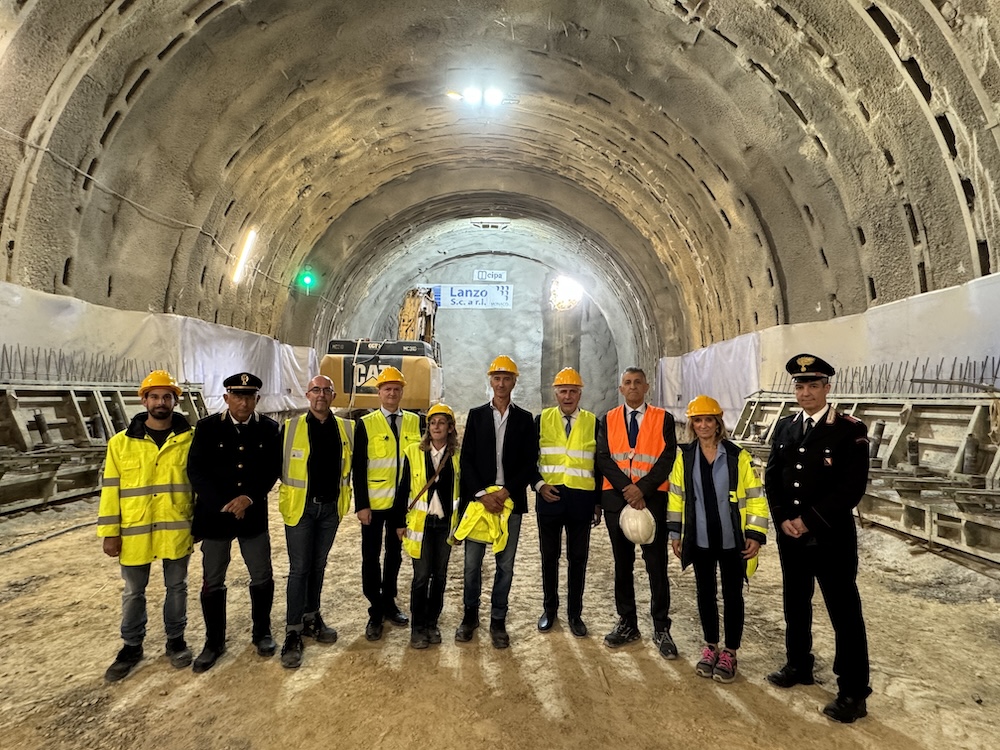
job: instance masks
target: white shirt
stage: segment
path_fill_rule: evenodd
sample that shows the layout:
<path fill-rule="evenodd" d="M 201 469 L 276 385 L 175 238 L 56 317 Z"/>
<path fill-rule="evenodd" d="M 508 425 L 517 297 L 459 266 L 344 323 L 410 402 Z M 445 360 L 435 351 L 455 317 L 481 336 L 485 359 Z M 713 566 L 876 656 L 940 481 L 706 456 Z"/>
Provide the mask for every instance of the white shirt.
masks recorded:
<path fill-rule="evenodd" d="M 802 410 L 797 418 L 801 426 L 804 425 L 804 420 L 808 418 L 813 420 L 813 426 L 819 423 L 826 415 L 830 407 L 829 402 L 819 411 L 812 415 L 806 414 L 805 410 Z"/>
<path fill-rule="evenodd" d="M 625 418 L 627 427 L 630 425 L 633 411 L 637 414 L 636 421 L 639 429 L 641 429 L 643 419 L 647 404 L 645 402 L 638 407 L 638 408 L 634 410 L 625 403 Z"/>
<path fill-rule="evenodd" d="M 428 515 L 432 515 L 440 518 L 444 518 L 444 510 L 435 484 L 435 488 L 433 491 L 429 502 Z M 446 448 L 437 449 L 432 444 L 430 447 L 430 455 L 435 473 L 439 468 Z"/>
<path fill-rule="evenodd" d="M 578 406 L 572 413 L 568 415 L 564 413 L 560 410 L 560 416 L 563 422 L 563 426 L 565 431 L 565 425 L 568 416 L 569 419 L 569 425 L 571 430 L 573 425 L 578 418 L 580 414 L 580 409 Z"/>
<path fill-rule="evenodd" d="M 495 430 L 496 456 L 496 470 L 495 485 L 503 487 L 505 478 L 502 461 L 505 436 L 507 424 L 507 419 L 511 411 L 511 403 L 509 403 L 503 414 L 499 411 L 491 399 L 490 406 L 492 411 Z"/>

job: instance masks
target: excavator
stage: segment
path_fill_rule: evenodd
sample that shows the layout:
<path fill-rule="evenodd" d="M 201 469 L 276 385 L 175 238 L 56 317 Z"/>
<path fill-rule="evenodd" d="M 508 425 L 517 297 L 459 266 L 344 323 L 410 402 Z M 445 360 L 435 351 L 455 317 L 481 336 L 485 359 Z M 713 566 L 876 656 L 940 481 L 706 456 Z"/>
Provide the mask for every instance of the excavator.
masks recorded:
<path fill-rule="evenodd" d="M 378 341 L 367 339 L 331 340 L 320 365 L 320 373 L 331 378 L 337 393 L 331 405 L 333 408 L 363 411 L 379 408 L 378 391 L 374 380 L 385 367 L 394 366 L 402 371 L 406 381 L 401 408 L 422 413 L 443 399 L 443 386 L 440 347 L 433 337 L 437 305 L 430 288 L 421 287 L 407 291 L 398 316 L 398 339 Z"/>

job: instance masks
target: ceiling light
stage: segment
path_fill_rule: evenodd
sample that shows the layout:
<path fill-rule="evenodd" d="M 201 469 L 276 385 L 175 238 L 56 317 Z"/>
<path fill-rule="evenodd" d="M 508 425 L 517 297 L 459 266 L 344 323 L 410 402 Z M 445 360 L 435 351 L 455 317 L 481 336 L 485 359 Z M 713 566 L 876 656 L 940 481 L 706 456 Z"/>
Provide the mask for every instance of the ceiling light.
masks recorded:
<path fill-rule="evenodd" d="M 468 87 L 462 91 L 462 97 L 465 101 L 474 106 L 479 104 L 482 100 L 482 90 L 475 87 Z"/>
<path fill-rule="evenodd" d="M 493 87 L 486 89 L 484 96 L 484 100 L 487 105 L 492 106 L 498 106 L 504 101 L 504 94 L 500 89 Z"/>
<path fill-rule="evenodd" d="M 247 233 L 232 279 L 234 284 L 238 284 L 242 279 L 247 261 L 250 253 L 255 243 L 257 236 L 257 232 L 256 228 L 251 228 Z"/>
<path fill-rule="evenodd" d="M 559 276 L 552 283 L 550 289 L 549 302 L 551 307 L 556 310 L 564 311 L 569 310 L 575 307 L 582 301 L 584 294 L 584 289 L 577 281 L 565 276 Z"/>

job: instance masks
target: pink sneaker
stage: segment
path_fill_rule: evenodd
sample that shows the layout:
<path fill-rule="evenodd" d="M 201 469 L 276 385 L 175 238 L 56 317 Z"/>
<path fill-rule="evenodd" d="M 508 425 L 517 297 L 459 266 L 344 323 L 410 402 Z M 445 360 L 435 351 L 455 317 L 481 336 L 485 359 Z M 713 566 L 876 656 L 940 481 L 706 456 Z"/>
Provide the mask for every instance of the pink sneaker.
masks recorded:
<path fill-rule="evenodd" d="M 719 653 L 716 647 L 707 644 L 702 651 L 701 658 L 694 669 L 700 677 L 713 678 L 713 672 L 719 657 Z"/>
<path fill-rule="evenodd" d="M 730 683 L 734 681 L 737 669 L 737 660 L 736 656 L 733 652 L 726 650 L 722 650 L 719 654 L 712 676 L 714 680 L 723 683 Z"/>

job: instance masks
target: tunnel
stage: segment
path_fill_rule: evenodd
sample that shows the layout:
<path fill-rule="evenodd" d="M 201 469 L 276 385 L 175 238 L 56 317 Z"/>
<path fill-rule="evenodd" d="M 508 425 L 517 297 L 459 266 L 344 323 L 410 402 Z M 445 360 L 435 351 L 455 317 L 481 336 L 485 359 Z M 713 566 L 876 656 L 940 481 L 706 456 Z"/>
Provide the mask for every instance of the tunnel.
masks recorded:
<path fill-rule="evenodd" d="M 0 182 L 3 186 L 0 276 L 13 286 L 121 310 L 172 314 L 248 331 L 323 353 L 329 338 L 391 338 L 403 292 L 417 284 L 470 283 L 476 271 L 506 271 L 514 300 L 510 310 L 440 312 L 447 394 L 464 407 L 479 401 L 484 364 L 501 349 L 526 362 L 521 398 L 537 408 L 554 367 L 575 363 L 586 370 L 598 408 L 614 405 L 615 372 L 777 327 L 827 322 L 991 275 L 997 267 L 998 65 L 995 6 L 988 2 L 707 2 L 483 3 L 157 2 L 8 2 L 0 21 Z M 586 292 L 568 326 L 547 305 L 551 282 L 561 274 L 576 279 Z M 317 277 L 310 291 L 296 282 L 305 267 Z"/>

